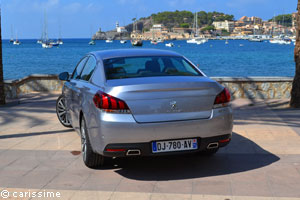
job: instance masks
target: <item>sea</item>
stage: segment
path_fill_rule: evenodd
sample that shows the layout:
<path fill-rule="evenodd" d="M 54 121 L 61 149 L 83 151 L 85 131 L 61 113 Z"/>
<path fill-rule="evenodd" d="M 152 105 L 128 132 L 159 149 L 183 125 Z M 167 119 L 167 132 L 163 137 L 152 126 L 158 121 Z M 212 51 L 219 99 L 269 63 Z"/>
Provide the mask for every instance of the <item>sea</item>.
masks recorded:
<path fill-rule="evenodd" d="M 199 45 L 195 44 L 189 44 L 184 41 L 168 41 L 154 45 L 150 44 L 150 41 L 144 41 L 143 47 L 132 47 L 129 40 L 126 44 L 121 44 L 117 40 L 112 43 L 107 43 L 104 41 L 96 41 L 96 45 L 89 45 L 89 39 L 63 39 L 64 44 L 50 49 L 43 49 L 40 44 L 36 44 L 36 40 L 20 40 L 22 44 L 18 46 L 12 44 L 7 40 L 3 40 L 3 60 L 4 80 L 10 80 L 19 79 L 32 74 L 58 74 L 66 71 L 71 73 L 79 60 L 87 53 L 93 51 L 113 49 L 134 48 L 147 48 L 171 50 L 180 53 L 197 65 L 207 76 L 214 77 L 238 77 L 261 76 L 285 76 L 290 77 L 294 76 L 295 70 L 295 64 L 293 55 L 294 49 L 294 44 L 286 45 L 272 44 L 268 42 L 250 42 L 246 40 L 229 40 L 227 45 L 224 40 L 209 40 L 207 43 Z M 169 42 L 173 42 L 175 47 L 166 47 L 165 44 Z"/>

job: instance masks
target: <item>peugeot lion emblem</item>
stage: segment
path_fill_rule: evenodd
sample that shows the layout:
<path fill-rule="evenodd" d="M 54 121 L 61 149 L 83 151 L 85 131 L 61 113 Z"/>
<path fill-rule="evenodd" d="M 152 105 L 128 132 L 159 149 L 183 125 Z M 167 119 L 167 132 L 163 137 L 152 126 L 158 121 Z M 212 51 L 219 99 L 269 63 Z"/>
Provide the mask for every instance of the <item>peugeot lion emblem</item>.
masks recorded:
<path fill-rule="evenodd" d="M 177 102 L 175 101 L 171 101 L 170 104 L 172 110 L 176 110 L 177 108 Z"/>

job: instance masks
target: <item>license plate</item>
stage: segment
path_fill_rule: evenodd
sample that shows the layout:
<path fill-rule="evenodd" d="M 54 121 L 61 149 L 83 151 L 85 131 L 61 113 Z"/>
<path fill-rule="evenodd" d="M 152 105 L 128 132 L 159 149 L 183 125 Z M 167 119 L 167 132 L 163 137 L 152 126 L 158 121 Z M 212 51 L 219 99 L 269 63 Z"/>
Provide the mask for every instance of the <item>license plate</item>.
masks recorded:
<path fill-rule="evenodd" d="M 184 139 L 182 140 L 178 140 L 160 141 L 156 141 L 152 142 L 152 152 L 155 153 L 168 152 L 179 151 L 194 150 L 198 148 L 197 141 L 197 139 Z"/>

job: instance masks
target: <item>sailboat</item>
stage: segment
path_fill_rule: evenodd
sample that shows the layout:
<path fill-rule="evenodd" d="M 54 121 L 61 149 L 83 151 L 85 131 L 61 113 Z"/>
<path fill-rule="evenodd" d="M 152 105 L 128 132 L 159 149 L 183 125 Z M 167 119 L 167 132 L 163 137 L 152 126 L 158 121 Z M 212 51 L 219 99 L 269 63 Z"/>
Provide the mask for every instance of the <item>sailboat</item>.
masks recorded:
<path fill-rule="evenodd" d="M 150 42 L 152 44 L 157 45 L 158 43 L 156 39 L 154 37 L 154 32 L 152 28 L 152 38 Z"/>
<path fill-rule="evenodd" d="M 132 47 L 133 46 L 143 46 L 143 41 L 141 39 L 135 38 L 131 40 Z M 133 22 L 134 32 L 137 32 L 137 25 L 136 21 Z"/>
<path fill-rule="evenodd" d="M 90 33 L 92 37 L 91 38 L 90 42 L 87 44 L 91 45 L 95 45 L 96 43 L 94 39 L 93 40 L 93 35 L 92 26 L 90 26 Z"/>
<path fill-rule="evenodd" d="M 208 40 L 197 36 L 199 35 L 198 32 L 198 16 L 197 11 L 194 16 L 195 16 L 194 19 L 193 26 L 194 32 L 193 30 L 194 34 L 194 38 L 192 38 L 186 41 L 188 43 L 199 44 L 197 45 L 202 44 L 208 42 L 206 41 Z"/>
<path fill-rule="evenodd" d="M 120 43 L 123 44 L 127 43 L 127 40 L 122 39 L 122 33 L 120 33 Z"/>
<path fill-rule="evenodd" d="M 17 31 L 16 34 L 16 39 L 17 40 L 13 41 L 13 45 L 20 45 L 21 43 L 17 38 Z"/>
<path fill-rule="evenodd" d="M 91 41 L 87 44 L 91 45 L 95 45 L 95 43 L 96 45 L 95 40 L 91 39 Z"/>
<path fill-rule="evenodd" d="M 61 35 L 61 25 L 59 22 L 59 37 L 57 41 L 58 44 L 60 45 L 64 44 L 63 43 Z"/>
<path fill-rule="evenodd" d="M 12 43 L 14 42 L 13 37 L 13 28 L 11 24 L 11 38 L 9 42 Z"/>
<path fill-rule="evenodd" d="M 44 27 L 42 38 L 42 48 L 46 48 L 46 49 L 50 48 L 54 47 L 53 46 L 49 40 L 48 37 L 48 32 L 47 19 L 46 12 L 45 10 L 44 17 L 44 25 L 43 29 Z"/>
<path fill-rule="evenodd" d="M 107 38 L 105 42 L 108 43 L 113 43 L 113 40 L 111 38 Z"/>

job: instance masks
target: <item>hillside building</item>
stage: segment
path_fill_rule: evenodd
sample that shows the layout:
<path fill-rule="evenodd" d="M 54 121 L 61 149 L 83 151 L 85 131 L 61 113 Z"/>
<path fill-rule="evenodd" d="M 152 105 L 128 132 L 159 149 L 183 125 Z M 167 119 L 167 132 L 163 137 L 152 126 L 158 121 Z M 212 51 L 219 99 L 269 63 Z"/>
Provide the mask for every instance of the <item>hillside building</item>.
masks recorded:
<path fill-rule="evenodd" d="M 213 26 L 214 26 L 216 30 L 221 30 L 225 29 L 227 31 L 231 33 L 234 29 L 235 26 L 233 21 L 230 21 L 227 20 L 223 21 L 217 21 L 213 22 Z"/>

